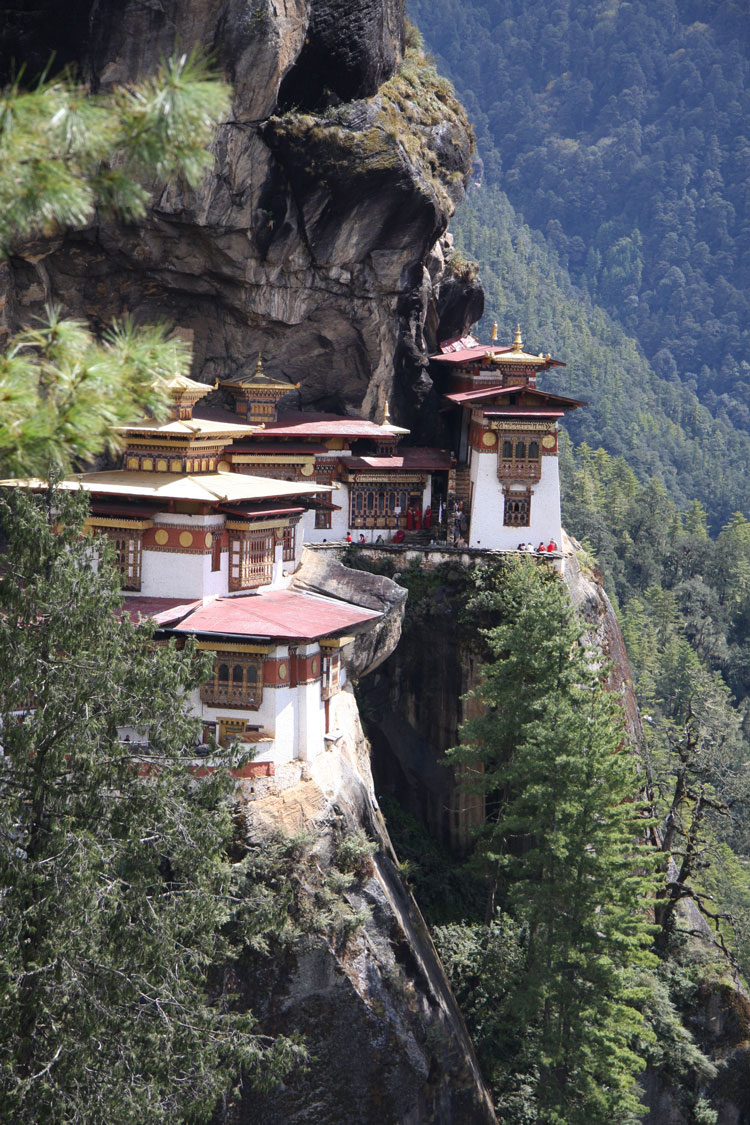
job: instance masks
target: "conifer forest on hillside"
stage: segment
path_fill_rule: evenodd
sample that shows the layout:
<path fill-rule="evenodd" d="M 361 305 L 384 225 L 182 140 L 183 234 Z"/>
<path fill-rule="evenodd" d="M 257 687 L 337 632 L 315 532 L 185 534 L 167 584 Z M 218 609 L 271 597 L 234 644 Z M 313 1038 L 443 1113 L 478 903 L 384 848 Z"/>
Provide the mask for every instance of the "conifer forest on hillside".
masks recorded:
<path fill-rule="evenodd" d="M 750 23 L 743 5 L 683 0 L 623 3 L 410 0 L 409 10 L 441 72 L 450 78 L 474 125 L 478 141 L 472 187 L 452 223 L 457 248 L 454 268 L 465 277 L 476 261 L 486 300 L 480 335 L 487 340 L 493 320 L 508 339 L 519 320 L 527 336 L 568 364 L 544 382 L 589 401 L 565 425 L 570 438 L 562 457 L 564 522 L 601 572 L 623 628 L 642 715 L 657 811 L 664 825 L 678 821 L 696 846 L 684 872 L 712 911 L 728 916 L 718 924 L 746 979 L 750 966 L 750 841 L 747 835 L 750 770 L 750 681 L 744 676 L 750 639 L 750 419 L 744 402 L 750 392 L 748 187 L 750 172 L 747 124 L 750 89 Z M 715 1120 L 698 1099 L 680 1120 Z"/>

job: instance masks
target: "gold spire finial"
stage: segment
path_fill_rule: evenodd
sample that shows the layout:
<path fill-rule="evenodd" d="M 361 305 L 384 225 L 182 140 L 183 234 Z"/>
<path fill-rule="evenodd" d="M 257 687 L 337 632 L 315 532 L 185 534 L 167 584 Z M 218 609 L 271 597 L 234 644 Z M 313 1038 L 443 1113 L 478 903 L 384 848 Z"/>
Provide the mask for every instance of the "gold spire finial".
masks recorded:
<path fill-rule="evenodd" d="M 256 363 L 255 372 L 255 376 L 258 377 L 263 375 L 262 358 L 262 353 L 259 351 Z"/>
<path fill-rule="evenodd" d="M 492 343 L 496 343 L 498 338 L 498 321 L 494 321 L 492 329 L 491 340 Z"/>
<path fill-rule="evenodd" d="M 512 346 L 514 351 L 519 352 L 523 350 L 523 341 L 520 327 L 520 323 L 517 323 L 516 330 Z"/>
<path fill-rule="evenodd" d="M 389 405 L 387 401 L 386 401 L 384 409 L 384 425 L 390 424 L 390 414 Z"/>

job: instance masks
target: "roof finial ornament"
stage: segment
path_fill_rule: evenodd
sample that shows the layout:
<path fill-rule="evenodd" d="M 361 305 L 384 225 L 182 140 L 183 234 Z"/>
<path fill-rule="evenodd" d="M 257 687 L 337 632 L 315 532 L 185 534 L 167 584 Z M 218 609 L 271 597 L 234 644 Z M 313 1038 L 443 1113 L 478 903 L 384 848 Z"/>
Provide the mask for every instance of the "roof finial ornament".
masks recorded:
<path fill-rule="evenodd" d="M 262 377 L 264 373 L 263 374 L 262 359 L 262 354 L 260 350 L 258 353 L 255 370 L 255 377 Z"/>
<path fill-rule="evenodd" d="M 492 343 L 496 343 L 498 339 L 498 322 L 494 321 L 492 329 L 491 340 Z"/>
<path fill-rule="evenodd" d="M 391 419 L 390 415 L 390 411 L 388 401 L 386 401 L 384 408 L 384 425 L 390 424 Z"/>
<path fill-rule="evenodd" d="M 516 330 L 512 347 L 513 351 L 518 352 L 523 351 L 523 341 L 520 327 L 520 323 L 517 323 Z"/>

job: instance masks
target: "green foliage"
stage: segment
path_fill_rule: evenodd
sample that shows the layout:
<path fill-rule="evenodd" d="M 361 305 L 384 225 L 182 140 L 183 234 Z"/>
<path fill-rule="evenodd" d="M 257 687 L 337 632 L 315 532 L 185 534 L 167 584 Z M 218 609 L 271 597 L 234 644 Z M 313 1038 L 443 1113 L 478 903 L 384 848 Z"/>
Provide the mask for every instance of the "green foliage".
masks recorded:
<path fill-rule="evenodd" d="M 387 821 L 389 834 L 401 863 L 400 875 L 410 886 L 428 923 L 435 928 L 480 920 L 482 916 L 485 896 L 485 888 L 481 879 L 434 839 L 413 816 L 403 810 L 395 799 L 379 798 L 379 804 Z"/>
<path fill-rule="evenodd" d="M 472 259 L 468 258 L 459 250 L 455 250 L 446 260 L 446 271 L 448 275 L 454 277 L 460 281 L 467 283 L 471 283 L 477 280 L 479 273 L 479 264 Z"/>
<path fill-rule="evenodd" d="M 501 186 L 528 224 L 540 232 L 583 293 L 614 317 L 639 344 L 660 377 L 687 385 L 716 418 L 745 435 L 750 427 L 750 356 L 747 223 L 748 104 L 750 100 L 750 61 L 747 50 L 747 14 L 737 6 L 666 0 L 637 0 L 627 5 L 579 0 L 564 6 L 515 0 L 410 0 L 411 13 L 467 107 L 476 128 L 487 186 Z"/>
<path fill-rule="evenodd" d="M 259 879 L 249 860 L 233 866 L 226 857 L 233 833 L 231 759 L 217 753 L 215 772 L 198 783 L 189 765 L 190 748 L 197 742 L 196 721 L 187 714 L 186 693 L 206 676 L 205 660 L 192 650 L 153 644 L 151 628 L 122 614 L 119 579 L 103 542 L 97 574 L 89 566 L 92 546 L 80 532 L 86 507 L 81 497 L 49 490 L 39 499 L 18 492 L 2 509 L 8 543 L 0 589 L 0 883 L 3 905 L 0 984 L 0 1099 L 7 1119 L 19 1122 L 90 1120 L 172 1122 L 184 1114 L 204 1120 L 242 1069 L 254 1080 L 274 1083 L 301 1053 L 291 1041 L 261 1036 L 233 993 L 231 964 L 244 945 L 236 923 L 237 885 Z M 267 909 L 254 941 L 272 922 Z M 131 742 L 120 739 L 123 728 L 137 733 Z"/>
<path fill-rule="evenodd" d="M 549 1122 L 635 1121 L 640 1110 L 633 1079 L 643 1064 L 633 1046 L 634 1037 L 650 1038 L 638 1006 L 643 995 L 631 978 L 635 967 L 651 963 L 647 904 L 655 885 L 647 873 L 653 857 L 638 841 L 649 823 L 637 796 L 638 784 L 632 755 L 620 752 L 623 739 L 622 719 L 616 699 L 604 687 L 592 653 L 580 647 L 581 626 L 572 613 L 565 589 L 552 573 L 530 562 L 507 569 L 501 589 L 478 594 L 474 611 L 500 613 L 502 622 L 484 632 L 492 657 L 476 693 L 484 710 L 461 727 L 462 744 L 449 753 L 449 761 L 462 766 L 469 787 L 484 794 L 488 816 L 477 842 L 475 862 L 485 873 L 489 890 L 487 921 L 491 925 L 498 901 L 522 932 L 523 968 L 516 975 L 510 1010 L 535 1039 L 532 1085 L 538 1120 Z M 520 1069 L 512 1064 L 504 1072 L 515 1084 Z M 501 1083 L 498 1093 L 501 1107 L 505 1093 Z"/>
<path fill-rule="evenodd" d="M 17 85 L 4 92 L 0 104 L 0 248 L 7 251 L 13 242 L 35 233 L 51 233 L 60 226 L 79 226 L 90 220 L 96 207 L 130 220 L 144 214 L 151 194 L 142 181 L 165 180 L 181 174 L 190 185 L 196 185 L 213 160 L 207 149 L 216 125 L 230 110 L 230 89 L 213 76 L 206 61 L 194 53 L 164 62 L 155 75 L 134 85 L 96 96 L 62 76 L 26 92 Z"/>
<path fill-rule="evenodd" d="M 278 836 L 265 837 L 261 843 L 243 843 L 244 862 L 243 877 L 237 884 L 237 903 L 232 923 L 232 931 L 246 958 L 262 968 L 269 959 L 278 961 L 291 951 L 299 940 L 311 935 L 324 936 L 333 943 L 344 942 L 371 919 L 368 907 L 354 907 L 348 899 L 358 876 L 353 873 L 340 871 L 334 866 L 325 872 L 313 850 L 314 838 L 303 833 L 293 837 Z"/>
<path fill-rule="evenodd" d="M 135 86 L 96 96 L 62 77 L 28 92 L 14 86 L 0 97 L 0 256 L 31 235 L 55 233 L 61 226 L 80 226 L 90 221 L 95 209 L 130 220 L 143 215 L 151 193 L 145 183 L 179 175 L 195 186 L 213 158 L 207 149 L 217 123 L 229 111 L 230 89 L 212 75 L 205 61 L 194 54 L 165 62 L 156 74 Z M 125 319 L 97 340 L 84 323 L 62 317 L 58 309 L 49 309 L 45 320 L 13 335 L 0 359 L 0 474 L 47 475 L 52 467 L 65 474 L 74 462 L 87 461 L 118 444 L 114 427 L 138 420 L 144 411 L 163 412 L 165 400 L 160 378 L 189 372 L 190 354 L 183 344 L 168 339 L 164 327 L 137 328 Z"/>
<path fill-rule="evenodd" d="M 539 1047 L 538 1036 L 535 1026 L 521 1025 L 515 1008 L 517 980 L 524 974 L 525 959 L 522 933 L 517 924 L 507 917 L 499 915 L 489 924 L 468 923 L 437 926 L 433 933 L 439 956 L 451 983 L 458 1003 L 468 1023 L 483 1073 L 496 1094 L 496 1108 L 500 1119 L 524 1125 L 538 1120 L 536 1090 L 539 1079 L 537 1059 Z"/>
<path fill-rule="evenodd" d="M 370 873 L 372 869 L 372 856 L 378 851 L 378 845 L 373 841 L 369 840 L 365 832 L 360 829 L 345 836 L 337 847 L 335 859 L 336 865 L 342 872 L 351 872 L 361 876 Z"/>
<path fill-rule="evenodd" d="M 106 449 L 114 452 L 121 439 L 114 428 L 136 420 L 145 410 L 162 417 L 166 404 L 162 380 L 190 372 L 190 348 L 179 339 L 170 339 L 167 328 L 159 326 L 136 328 L 128 318 L 115 325 L 98 341 L 83 322 L 62 318 L 58 310 L 50 309 L 47 320 L 16 334 L 0 357 L 0 468 L 5 475 L 46 476 L 52 466 L 61 472 L 69 471 L 73 462 L 88 461 Z"/>

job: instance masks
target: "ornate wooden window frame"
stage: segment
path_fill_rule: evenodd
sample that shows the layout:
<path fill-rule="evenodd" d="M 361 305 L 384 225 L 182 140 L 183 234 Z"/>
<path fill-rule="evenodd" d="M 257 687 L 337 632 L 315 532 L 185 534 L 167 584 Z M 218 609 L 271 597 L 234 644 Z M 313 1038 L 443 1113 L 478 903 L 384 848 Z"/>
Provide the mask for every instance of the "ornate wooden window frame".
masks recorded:
<path fill-rule="evenodd" d="M 341 683 L 341 650 L 321 647 L 321 698 L 325 700 L 330 699 L 340 691 Z"/>
<path fill-rule="evenodd" d="M 514 433 L 504 432 L 499 435 L 500 439 L 498 449 L 498 476 L 502 479 L 525 479 L 538 480 L 541 475 L 541 434 L 531 433 Z"/>
<path fill-rule="evenodd" d="M 503 525 L 507 527 L 530 527 L 531 489 L 522 490 L 516 490 L 504 489 L 504 516 Z"/>
<path fill-rule="evenodd" d="M 229 590 L 234 591 L 251 588 L 270 583 L 272 579 L 275 556 L 276 539 L 273 530 L 266 529 L 260 530 L 232 530 L 229 534 Z"/>
<path fill-rule="evenodd" d="M 218 650 L 214 662 L 213 676 L 201 686 L 201 701 L 205 704 L 232 709 L 258 710 L 261 705 L 263 696 L 263 660 L 261 656 Z"/>
<path fill-rule="evenodd" d="M 315 530 L 330 530 L 332 526 L 332 511 L 328 508 L 317 508 L 315 512 Z M 321 501 L 328 499 L 326 494 L 316 494 L 315 499 Z"/>
<path fill-rule="evenodd" d="M 115 561 L 122 577 L 122 589 L 140 592 L 142 579 L 142 544 L 143 532 L 139 530 L 119 528 L 109 530 L 106 534 L 115 547 Z"/>
<path fill-rule="evenodd" d="M 283 548 L 282 553 L 282 561 L 287 562 L 294 562 L 296 555 L 296 528 L 295 524 L 290 524 L 283 528 L 282 537 Z"/>
<path fill-rule="evenodd" d="M 374 527 L 381 528 L 406 527 L 410 489 L 407 483 L 384 482 L 356 483 L 350 485 L 350 504 L 349 527 L 354 528 Z"/>

